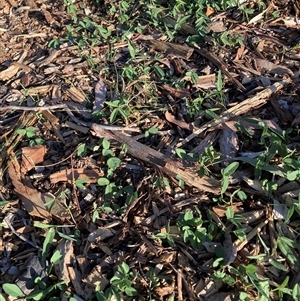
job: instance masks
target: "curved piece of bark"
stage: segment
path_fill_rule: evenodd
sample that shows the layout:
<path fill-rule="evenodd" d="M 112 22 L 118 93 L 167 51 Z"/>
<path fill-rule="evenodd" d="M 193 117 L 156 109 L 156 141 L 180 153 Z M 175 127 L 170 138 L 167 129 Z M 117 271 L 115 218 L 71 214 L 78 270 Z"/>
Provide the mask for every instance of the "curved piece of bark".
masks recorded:
<path fill-rule="evenodd" d="M 99 137 L 117 141 L 122 144 L 123 142 L 127 147 L 128 153 L 131 155 L 159 168 L 163 172 L 173 177 L 179 175 L 184 182 L 189 185 L 197 188 L 203 191 L 210 192 L 216 194 L 220 193 L 220 181 L 207 176 L 200 178 L 197 173 L 185 168 L 183 164 L 175 160 L 173 160 L 159 152 L 138 142 L 134 139 L 119 132 L 115 132 L 108 130 L 103 129 L 100 125 L 94 124 L 91 126 L 92 134 Z"/>

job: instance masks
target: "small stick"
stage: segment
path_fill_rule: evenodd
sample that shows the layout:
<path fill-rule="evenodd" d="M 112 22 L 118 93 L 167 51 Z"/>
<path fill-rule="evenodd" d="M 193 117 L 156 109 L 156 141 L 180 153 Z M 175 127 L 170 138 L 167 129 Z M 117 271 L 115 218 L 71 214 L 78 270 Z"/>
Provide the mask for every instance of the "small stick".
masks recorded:
<path fill-rule="evenodd" d="M 85 122 L 81 120 L 80 120 L 76 117 L 74 115 L 69 107 L 65 104 L 56 104 L 58 105 L 37 106 L 29 107 L 25 106 L 7 105 L 9 106 L 0 107 L 0 112 L 3 111 L 11 111 L 15 110 L 28 111 L 35 111 L 33 112 L 52 110 L 60 109 L 64 109 L 72 120 L 76 123 L 83 126 L 90 127 L 94 124 L 92 123 Z M 99 124 L 99 128 L 100 127 L 107 130 L 116 131 L 125 131 L 136 132 L 140 132 L 140 129 L 127 127 L 123 127 L 110 125 L 103 125 Z M 75 110 L 79 112 L 81 111 L 79 110 Z"/>

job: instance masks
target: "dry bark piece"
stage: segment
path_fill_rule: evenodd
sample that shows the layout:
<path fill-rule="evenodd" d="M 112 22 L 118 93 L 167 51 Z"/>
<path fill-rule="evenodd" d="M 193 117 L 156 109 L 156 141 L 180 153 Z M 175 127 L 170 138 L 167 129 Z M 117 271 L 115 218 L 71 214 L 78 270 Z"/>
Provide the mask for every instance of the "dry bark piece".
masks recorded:
<path fill-rule="evenodd" d="M 277 99 L 274 97 L 270 97 L 270 99 L 269 100 L 274 110 L 279 121 L 283 123 L 284 124 L 289 124 L 294 123 L 293 120 L 294 120 L 292 114 L 290 113 L 288 109 L 287 109 L 283 106 L 279 104 L 278 99 Z"/>
<path fill-rule="evenodd" d="M 62 256 L 62 258 L 59 262 L 59 263 L 54 265 L 55 270 L 56 274 L 59 278 L 60 279 L 64 280 L 67 285 L 71 282 L 70 276 L 68 270 L 68 266 L 72 265 L 73 247 L 73 242 L 70 240 L 62 239 L 58 244 L 56 250 L 59 251 Z"/>
<path fill-rule="evenodd" d="M 168 85 L 162 85 L 161 88 L 162 88 L 168 92 L 169 92 L 171 96 L 178 98 L 190 97 L 191 96 L 189 90 L 187 89 L 177 89 L 172 87 Z"/>
<path fill-rule="evenodd" d="M 20 68 L 17 64 L 12 63 L 8 68 L 0 72 L 0 79 L 1 81 L 5 81 L 10 79 L 14 77 L 16 75 Z"/>
<path fill-rule="evenodd" d="M 23 95 L 27 95 L 30 94 L 35 95 L 39 94 L 40 95 L 44 95 L 48 93 L 52 88 L 52 85 L 46 85 L 44 86 L 39 86 L 32 88 L 30 88 L 25 91 L 21 91 L 21 92 Z"/>
<path fill-rule="evenodd" d="M 28 171 L 35 167 L 36 163 L 39 163 L 43 161 L 44 160 L 44 156 L 46 152 L 46 150 L 45 146 L 41 145 L 37 146 L 31 147 L 23 147 L 22 150 L 22 158 L 21 169 L 21 173 L 24 174 Z"/>
<path fill-rule="evenodd" d="M 199 48 L 199 46 L 196 50 L 198 53 L 210 61 L 217 67 L 222 71 L 222 73 L 226 75 L 234 85 L 236 88 L 242 91 L 245 91 L 246 89 L 239 81 L 234 78 L 228 70 L 228 68 L 226 64 L 214 54 L 203 48 Z"/>
<path fill-rule="evenodd" d="M 102 128 L 98 124 L 93 124 L 91 128 L 93 134 L 99 137 L 104 138 L 111 140 L 115 140 L 122 144 L 123 142 L 127 147 L 128 153 L 135 157 L 140 159 L 158 168 L 173 177 L 180 176 L 183 181 L 187 184 L 195 187 L 203 191 L 211 192 L 215 194 L 220 192 L 220 183 L 219 181 L 207 176 L 200 178 L 197 173 L 189 170 L 185 168 L 183 164 L 177 161 L 173 160 L 159 152 L 152 149 L 138 142 L 134 139 L 119 132 L 113 132 Z"/>
<path fill-rule="evenodd" d="M 258 93 L 257 95 L 249 99 L 247 99 L 233 107 L 227 110 L 220 115 L 219 119 L 213 120 L 207 123 L 196 130 L 190 135 L 180 143 L 176 147 L 180 147 L 185 144 L 201 133 L 207 130 L 213 130 L 219 126 L 227 121 L 236 117 L 237 116 L 244 114 L 253 109 L 258 108 L 265 104 L 270 96 L 274 93 L 278 92 L 280 90 L 285 86 L 291 82 L 290 78 L 283 81 L 275 83 L 271 86 Z"/>
<path fill-rule="evenodd" d="M 79 103 L 83 103 L 85 100 L 85 95 L 76 88 L 76 87 L 73 86 L 69 88 L 66 92 L 67 95 L 74 101 Z"/>
<path fill-rule="evenodd" d="M 168 55 L 174 56 L 180 58 L 184 58 L 182 59 L 188 60 L 192 54 L 194 50 L 193 48 L 186 46 L 174 43 L 160 41 L 152 40 L 147 40 L 147 44 L 148 43 L 157 51 L 164 52 Z"/>
<path fill-rule="evenodd" d="M 213 74 L 203 75 L 204 76 L 199 76 L 195 85 L 196 85 L 196 87 L 204 89 L 209 89 L 216 88 L 216 75 L 214 72 Z"/>

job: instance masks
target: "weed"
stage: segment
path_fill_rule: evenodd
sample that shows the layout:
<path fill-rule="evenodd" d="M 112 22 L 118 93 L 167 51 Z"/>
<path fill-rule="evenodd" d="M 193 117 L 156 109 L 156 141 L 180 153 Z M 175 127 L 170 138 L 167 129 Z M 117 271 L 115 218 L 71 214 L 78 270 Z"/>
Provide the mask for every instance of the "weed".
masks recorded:
<path fill-rule="evenodd" d="M 203 227 L 203 223 L 200 212 L 197 209 L 199 217 L 195 217 L 193 213 L 194 212 L 187 210 L 184 215 L 182 220 L 181 218 L 176 224 L 181 230 L 183 233 L 183 241 L 186 243 L 190 243 L 193 248 L 193 249 L 198 250 L 202 248 L 202 243 L 208 239 L 207 235 L 207 231 L 206 227 Z"/>
<path fill-rule="evenodd" d="M 29 146 L 34 147 L 32 146 L 39 145 L 43 144 L 44 140 L 36 135 L 36 133 L 37 129 L 35 127 L 31 126 L 28 127 L 24 129 L 17 129 L 17 131 L 16 132 L 21 135 L 23 135 L 27 138 L 29 142 Z"/>

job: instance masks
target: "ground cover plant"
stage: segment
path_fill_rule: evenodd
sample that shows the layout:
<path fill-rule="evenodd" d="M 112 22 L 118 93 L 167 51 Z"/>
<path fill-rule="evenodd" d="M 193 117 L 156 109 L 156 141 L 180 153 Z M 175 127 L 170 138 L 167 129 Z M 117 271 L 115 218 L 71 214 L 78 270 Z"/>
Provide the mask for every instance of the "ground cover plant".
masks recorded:
<path fill-rule="evenodd" d="M 298 1 L 238 1 L 234 0 L 114 1 L 87 0 L 35 1 L 10 0 L 0 2 L 0 168 L 0 300 L 68 300 L 73 301 L 132 300 L 167 301 L 176 300 L 300 300 L 299 236 L 300 192 L 299 126 L 300 8 Z"/>

